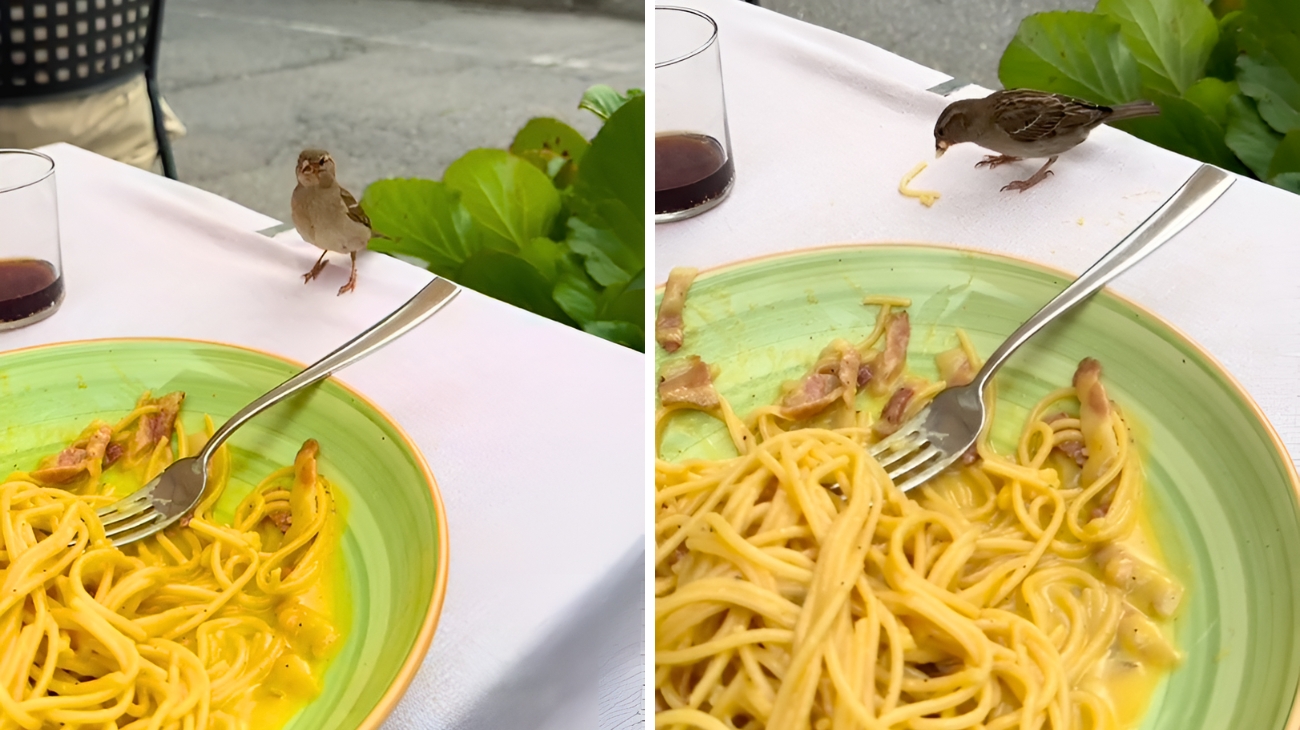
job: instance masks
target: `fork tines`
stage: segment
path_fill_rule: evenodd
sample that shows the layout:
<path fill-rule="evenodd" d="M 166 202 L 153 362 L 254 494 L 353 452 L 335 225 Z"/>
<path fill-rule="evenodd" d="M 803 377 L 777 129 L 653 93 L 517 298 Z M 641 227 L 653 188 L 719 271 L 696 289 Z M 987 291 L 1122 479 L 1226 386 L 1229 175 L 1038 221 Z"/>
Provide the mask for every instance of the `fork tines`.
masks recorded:
<path fill-rule="evenodd" d="M 127 533 L 140 528 L 144 528 L 163 517 L 154 507 L 152 500 L 153 487 L 149 486 L 139 490 L 128 497 L 98 510 L 97 513 L 101 520 L 107 537 L 116 542 L 126 537 Z"/>
<path fill-rule="evenodd" d="M 889 477 L 901 491 L 907 491 L 930 479 L 949 465 L 953 459 L 930 441 L 923 427 L 927 413 L 923 410 L 890 435 L 870 447 L 870 453 L 887 472 Z"/>

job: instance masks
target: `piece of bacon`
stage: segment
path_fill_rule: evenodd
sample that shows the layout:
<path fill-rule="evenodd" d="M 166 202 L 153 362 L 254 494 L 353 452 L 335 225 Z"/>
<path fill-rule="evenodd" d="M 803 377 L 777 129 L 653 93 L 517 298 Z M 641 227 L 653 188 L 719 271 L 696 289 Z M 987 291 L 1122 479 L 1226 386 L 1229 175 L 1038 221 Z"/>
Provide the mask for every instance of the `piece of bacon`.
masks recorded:
<path fill-rule="evenodd" d="M 1072 439 L 1057 443 L 1055 447 L 1081 467 L 1086 464 L 1088 457 L 1088 451 L 1083 442 L 1079 440 Z"/>
<path fill-rule="evenodd" d="M 185 396 L 185 392 L 177 391 L 153 400 L 150 404 L 159 406 L 158 411 L 141 416 L 138 424 L 136 433 L 128 449 L 129 456 L 134 459 L 151 450 L 158 443 L 170 437 L 178 411 Z"/>
<path fill-rule="evenodd" d="M 106 448 L 103 463 L 103 468 L 108 469 L 125 455 L 125 449 L 120 443 L 114 442 L 110 442 Z"/>
<path fill-rule="evenodd" d="M 1119 451 L 1119 445 L 1110 424 L 1110 403 L 1100 379 L 1102 370 L 1099 362 L 1092 358 L 1086 358 L 1080 362 L 1072 381 L 1080 404 L 1080 428 L 1087 457 L 1081 475 L 1081 485 L 1090 484 L 1109 468 Z"/>
<path fill-rule="evenodd" d="M 92 463 L 102 462 L 112 434 L 112 428 L 105 424 L 98 427 L 92 435 L 69 446 L 59 453 L 48 466 L 31 473 L 31 477 L 40 483 L 49 484 L 66 484 L 87 471 Z"/>
<path fill-rule="evenodd" d="M 708 365 L 697 356 L 693 355 L 683 360 L 671 365 L 661 374 L 659 386 L 659 397 L 662 405 L 684 404 L 706 409 L 717 407 L 721 401 L 712 383 Z"/>
<path fill-rule="evenodd" d="M 879 435 L 884 436 L 894 433 L 901 425 L 907 407 L 915 393 L 914 389 L 908 386 L 902 386 L 893 393 L 882 411 L 881 418 L 874 424 L 873 429 Z"/>
<path fill-rule="evenodd" d="M 781 402 L 782 416 L 791 420 L 804 420 L 818 413 L 840 397 L 844 388 L 837 374 L 814 372 L 805 378 L 797 388 L 787 393 Z"/>
<path fill-rule="evenodd" d="M 860 390 L 869 384 L 873 378 L 873 374 L 871 364 L 865 362 L 860 364 L 857 377 L 857 387 Z"/>
<path fill-rule="evenodd" d="M 273 512 L 267 516 L 270 520 L 281 533 L 287 533 L 292 524 L 292 514 L 289 510 Z"/>
<path fill-rule="evenodd" d="M 872 364 L 872 377 L 869 388 L 873 395 L 882 396 L 895 384 L 897 379 L 902 373 L 906 363 L 907 349 L 910 337 L 910 321 L 907 311 L 903 310 L 892 314 L 886 326 L 885 337 L 885 348 L 877 355 Z"/>
<path fill-rule="evenodd" d="M 935 357 L 940 376 L 949 387 L 957 387 L 969 384 L 974 378 L 975 372 L 963 349 L 959 347 L 941 353 Z"/>
<path fill-rule="evenodd" d="M 681 346 L 684 338 L 683 313 L 687 293 L 699 270 L 689 267 L 678 267 L 671 270 L 667 281 L 655 324 L 655 334 L 656 340 L 664 350 L 670 353 L 676 352 Z"/>

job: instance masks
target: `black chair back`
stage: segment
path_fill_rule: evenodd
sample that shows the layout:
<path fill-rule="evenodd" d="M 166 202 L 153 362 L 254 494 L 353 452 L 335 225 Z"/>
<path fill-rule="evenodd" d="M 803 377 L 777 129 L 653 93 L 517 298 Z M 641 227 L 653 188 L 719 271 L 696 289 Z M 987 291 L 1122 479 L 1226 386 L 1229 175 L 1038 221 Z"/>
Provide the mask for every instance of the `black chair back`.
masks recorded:
<path fill-rule="evenodd" d="M 22 0 L 18 2 L 0 2 L 0 99 L 25 101 L 77 94 L 115 85 L 144 72 L 152 63 L 157 46 L 154 22 L 157 0 Z"/>

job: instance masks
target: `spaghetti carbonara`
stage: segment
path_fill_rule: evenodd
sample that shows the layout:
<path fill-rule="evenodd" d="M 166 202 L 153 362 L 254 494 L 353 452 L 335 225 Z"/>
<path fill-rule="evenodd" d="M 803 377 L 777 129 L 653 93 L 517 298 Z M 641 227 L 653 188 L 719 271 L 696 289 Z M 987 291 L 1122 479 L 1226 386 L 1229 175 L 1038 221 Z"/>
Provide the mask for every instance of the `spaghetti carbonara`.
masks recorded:
<path fill-rule="evenodd" d="M 909 327 L 904 300 L 870 299 L 882 309 L 874 332 L 863 343 L 831 342 L 802 380 L 786 384 L 778 405 L 760 408 L 741 420 L 713 388 L 708 365 L 693 357 L 668 366 L 662 375 L 656 433 L 660 436 L 682 409 L 711 412 L 726 423 L 738 455 L 730 458 L 656 462 L 655 726 L 661 728 L 804 730 L 1114 729 L 1135 726 L 1152 687 L 1180 657 L 1160 625 L 1176 611 L 1183 592 L 1146 544 L 1140 518 L 1142 480 L 1125 421 L 1106 395 L 1096 360 L 1081 362 L 1072 385 L 1047 395 L 1030 413 L 1012 453 L 1002 454 L 983 436 L 975 451 L 926 485 L 904 495 L 865 449 L 913 415 L 945 386 L 968 383 L 979 363 L 968 341 L 936 358 L 941 380 L 929 383 L 905 369 Z"/>
<path fill-rule="evenodd" d="M 231 456 L 223 446 L 213 459 L 209 491 L 186 524 L 118 550 L 107 541 L 95 508 L 113 502 L 115 485 L 140 486 L 177 458 L 193 454 L 212 431 L 187 437 L 177 415 L 184 394 L 174 393 L 155 399 L 146 394 L 131 413 L 116 424 L 94 422 L 74 443 L 30 472 L 15 472 L 0 484 L 0 716 L 0 729 L 39 730 L 62 727 L 198 730 L 251 727 L 276 727 L 317 693 L 324 663 L 340 643 L 327 576 L 332 569 L 336 520 L 329 486 L 316 470 L 317 442 L 305 442 L 292 465 L 269 475 L 244 498 L 228 521 L 216 518 L 217 506 L 231 474 Z"/>

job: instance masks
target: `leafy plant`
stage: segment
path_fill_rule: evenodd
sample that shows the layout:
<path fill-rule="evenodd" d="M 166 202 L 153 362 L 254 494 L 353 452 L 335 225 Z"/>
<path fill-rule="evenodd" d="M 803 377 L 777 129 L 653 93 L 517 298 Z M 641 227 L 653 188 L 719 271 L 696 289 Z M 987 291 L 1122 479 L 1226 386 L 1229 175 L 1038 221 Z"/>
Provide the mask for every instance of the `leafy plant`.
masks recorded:
<path fill-rule="evenodd" d="M 1105 105 L 1146 98 L 1161 106 L 1161 116 L 1119 122 L 1116 126 L 1167 149 L 1300 193 L 1300 3 L 1295 0 L 1214 0 L 1208 4 L 1203 0 L 1099 0 L 1093 12 L 1047 12 L 1026 17 L 1001 58 L 998 77 L 1006 88 L 1031 88 L 1067 94 Z"/>
<path fill-rule="evenodd" d="M 374 182 L 365 191 L 361 203 L 377 231 L 389 237 L 371 239 L 370 248 L 424 266 L 435 273 L 490 296 L 623 345 L 643 351 L 645 302 L 644 133 L 645 99 L 639 89 L 622 94 L 600 84 L 586 91 L 580 105 L 605 121 L 591 141 L 562 121 L 550 118 L 532 118 L 518 131 L 509 149 L 473 149 L 448 166 L 441 181 L 422 179 L 387 179 Z"/>

